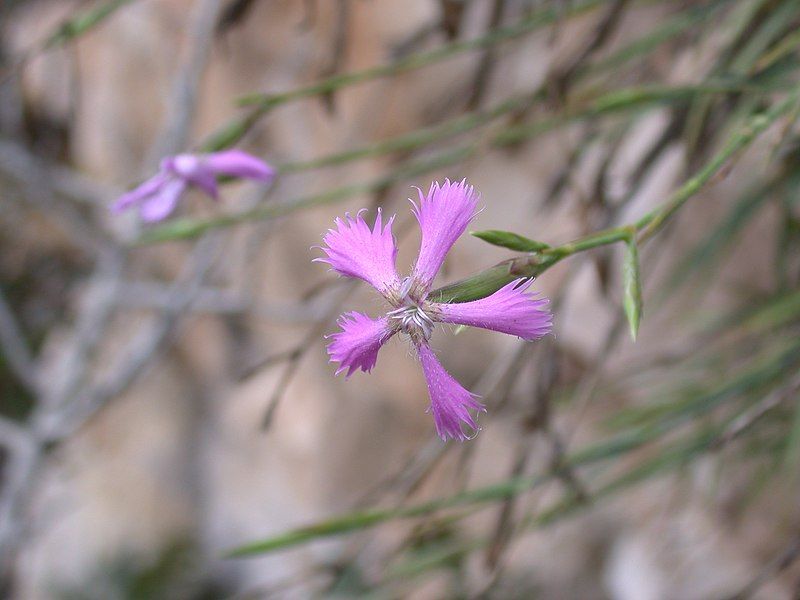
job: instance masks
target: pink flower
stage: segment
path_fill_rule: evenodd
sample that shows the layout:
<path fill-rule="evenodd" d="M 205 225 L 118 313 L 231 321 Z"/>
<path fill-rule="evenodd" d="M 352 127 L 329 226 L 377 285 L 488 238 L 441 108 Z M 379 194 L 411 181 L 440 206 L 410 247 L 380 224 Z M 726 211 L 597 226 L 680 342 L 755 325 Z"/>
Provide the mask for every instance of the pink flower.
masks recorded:
<path fill-rule="evenodd" d="M 218 199 L 217 175 L 245 178 L 265 182 L 272 180 L 275 174 L 275 170 L 259 158 L 239 150 L 229 150 L 207 154 L 181 154 L 165 158 L 161 164 L 159 172 L 136 188 L 118 198 L 111 208 L 115 212 L 120 212 L 133 206 L 138 206 L 143 221 L 152 222 L 163 220 L 173 212 L 181 196 L 188 186 L 194 186 L 200 189 L 213 199 Z"/>
<path fill-rule="evenodd" d="M 449 250 L 476 215 L 478 196 L 467 182 L 453 183 L 446 179 L 444 185 L 433 183 L 427 196 L 419 192 L 419 204 L 411 202 L 422 232 L 419 256 L 410 276 L 400 278 L 395 267 L 397 248 L 391 229 L 394 217 L 383 224 L 380 208 L 372 228 L 363 220 L 361 210 L 354 218 L 349 215 L 335 220 L 336 228 L 327 231 L 322 249 L 326 256 L 314 260 L 327 263 L 342 276 L 359 278 L 369 283 L 385 298 L 391 308 L 382 318 L 375 319 L 358 312 L 345 313 L 338 322 L 341 330 L 331 335 L 328 351 L 331 361 L 339 363 L 337 374 L 346 371 L 347 378 L 358 368 L 367 373 L 375 366 L 380 347 L 396 333 L 406 333 L 418 353 L 430 395 L 430 405 L 438 435 L 443 439 L 470 439 L 469 429 L 474 434 L 479 430 L 472 412 L 485 412 L 484 406 L 443 368 L 428 344 L 436 322 L 473 326 L 518 336 L 527 340 L 537 339 L 549 333 L 552 319 L 547 307 L 548 300 L 527 293 L 532 280 L 517 279 L 486 298 L 462 303 L 436 303 L 428 299 L 432 284 Z"/>

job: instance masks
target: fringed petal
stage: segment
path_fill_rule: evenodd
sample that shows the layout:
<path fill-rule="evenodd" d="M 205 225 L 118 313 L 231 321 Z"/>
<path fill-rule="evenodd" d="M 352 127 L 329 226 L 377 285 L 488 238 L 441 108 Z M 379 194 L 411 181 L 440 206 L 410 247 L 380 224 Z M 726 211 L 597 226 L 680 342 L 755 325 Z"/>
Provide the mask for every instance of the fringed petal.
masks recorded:
<path fill-rule="evenodd" d="M 539 298 L 527 292 L 533 280 L 517 279 L 487 297 L 471 302 L 432 304 L 438 320 L 449 323 L 478 327 L 517 336 L 526 340 L 538 339 L 548 334 L 552 327 L 552 315 L 547 306 L 549 302 L 546 298 Z"/>
<path fill-rule="evenodd" d="M 365 211 L 359 211 L 355 218 L 347 214 L 344 219 L 339 218 L 335 219 L 336 229 L 330 229 L 323 239 L 325 245 L 321 248 L 327 256 L 315 259 L 315 261 L 328 263 L 335 271 L 344 276 L 359 278 L 369 283 L 385 296 L 392 287 L 399 285 L 399 278 L 395 266 L 395 262 L 398 250 L 391 230 L 394 217 L 390 218 L 384 227 L 381 212 L 379 208 L 373 229 L 369 227 L 360 214 Z"/>
<path fill-rule="evenodd" d="M 342 315 L 338 321 L 341 331 L 330 335 L 332 342 L 328 345 L 327 349 L 331 362 L 341 363 L 336 372 L 337 375 L 346 370 L 346 377 L 350 376 L 355 370 L 360 369 L 365 372 L 370 372 L 376 363 L 378 354 L 381 347 L 394 333 L 387 318 L 373 319 L 364 314 L 356 312 L 351 312 Z"/>
<path fill-rule="evenodd" d="M 430 397 L 430 408 L 439 437 L 445 441 L 449 438 L 462 441 L 469 439 L 476 434 L 479 429 L 475 420 L 470 411 L 485 412 L 485 407 L 476 400 L 477 396 L 464 389 L 442 366 L 429 346 L 423 343 L 417 347 L 428 388 Z M 469 434 L 464 431 L 465 426 L 471 431 Z"/>
<path fill-rule="evenodd" d="M 478 194 L 464 180 L 455 184 L 446 179 L 444 184 L 440 186 L 438 182 L 434 182 L 426 196 L 419 190 L 419 204 L 414 203 L 413 212 L 419 223 L 421 231 L 421 242 L 419 255 L 413 273 L 414 278 L 428 291 L 447 254 L 455 242 L 464 232 L 477 213 Z"/>

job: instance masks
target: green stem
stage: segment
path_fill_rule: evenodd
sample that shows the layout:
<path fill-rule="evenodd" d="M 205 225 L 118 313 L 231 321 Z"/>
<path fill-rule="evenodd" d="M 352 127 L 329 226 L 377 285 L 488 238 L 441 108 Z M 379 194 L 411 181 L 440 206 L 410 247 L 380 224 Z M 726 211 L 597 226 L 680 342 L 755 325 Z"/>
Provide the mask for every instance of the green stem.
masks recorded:
<path fill-rule="evenodd" d="M 638 244 L 642 244 L 656 234 L 677 211 L 691 198 L 695 195 L 738 153 L 746 147 L 780 117 L 789 111 L 800 96 L 800 91 L 796 91 L 764 113 L 752 117 L 746 125 L 732 135 L 726 144 L 709 162 L 672 194 L 667 201 L 632 224 L 604 230 L 563 245 L 510 259 L 475 275 L 431 292 L 432 300 L 443 302 L 464 302 L 485 297 L 518 278 L 538 276 L 564 258 L 579 252 L 627 240 L 632 232 L 636 232 Z"/>
<path fill-rule="evenodd" d="M 202 151 L 216 151 L 234 144 L 262 117 L 278 106 L 300 99 L 333 92 L 344 87 L 419 69 L 456 56 L 465 51 L 477 50 L 514 39 L 540 28 L 564 19 L 580 15 L 603 4 L 602 0 L 584 0 L 565 9 L 553 7 L 542 10 L 519 22 L 509 26 L 497 28 L 482 36 L 469 40 L 453 42 L 428 52 L 417 53 L 389 64 L 384 64 L 358 71 L 337 75 L 296 89 L 274 94 L 253 94 L 240 98 L 239 105 L 252 107 L 250 112 L 244 116 L 233 120 L 211 135 L 201 146 Z"/>
<path fill-rule="evenodd" d="M 229 227 L 248 222 L 282 217 L 302 209 L 307 209 L 332 203 L 361 194 L 368 194 L 381 191 L 402 180 L 465 160 L 475 151 L 469 148 L 459 148 L 453 151 L 406 165 L 389 174 L 364 183 L 348 185 L 332 189 L 321 193 L 297 198 L 283 203 L 264 205 L 245 211 L 204 220 L 190 219 L 177 219 L 145 231 L 135 243 L 139 245 L 182 239 L 194 238 L 212 229 Z"/>
<path fill-rule="evenodd" d="M 508 128 L 496 136 L 493 141 L 494 145 L 502 146 L 530 139 L 570 122 L 654 104 L 675 102 L 691 98 L 699 94 L 713 94 L 737 92 L 764 93 L 771 90 L 742 83 L 723 82 L 717 83 L 710 82 L 699 85 L 687 85 L 678 87 L 658 86 L 645 86 L 626 89 L 602 95 L 593 99 L 581 99 L 574 103 L 580 105 L 560 114 L 528 124 Z M 356 149 L 335 153 L 311 160 L 286 163 L 277 167 L 279 173 L 285 174 L 338 165 L 369 157 L 375 157 L 397 152 L 414 150 L 478 128 L 511 113 L 527 108 L 545 97 L 546 91 L 541 87 L 530 92 L 504 100 L 485 110 L 469 113 L 430 127 L 420 129 Z M 595 74 L 594 70 L 586 73 Z"/>
<path fill-rule="evenodd" d="M 239 547 L 228 553 L 229 557 L 248 557 L 294 546 L 323 537 L 330 537 L 367 529 L 392 520 L 424 516 L 441 510 L 459 507 L 477 507 L 481 505 L 506 499 L 534 489 L 560 475 L 563 471 L 605 462 L 662 439 L 672 432 L 686 424 L 687 419 L 679 415 L 654 424 L 638 427 L 573 453 L 566 457 L 560 470 L 535 476 L 517 477 L 500 483 L 413 505 L 382 509 L 372 509 L 355 512 L 319 522 L 309 526 L 291 530 L 283 534 Z M 654 474 L 662 467 L 672 463 L 672 457 L 688 458 L 691 454 L 708 448 L 712 437 L 705 434 L 686 446 L 674 445 L 644 465 L 634 469 L 598 491 L 600 496 L 604 496 L 641 479 L 641 475 Z M 555 514 L 556 509 L 546 511 L 538 518 L 543 523 L 550 521 Z M 788 366 L 796 365 L 797 347 L 785 356 L 794 357 L 794 362 L 788 362 Z M 719 426 L 715 433 L 724 429 L 724 424 Z"/>
<path fill-rule="evenodd" d="M 228 553 L 228 557 L 247 557 L 297 545 L 313 540 L 368 528 L 391 520 L 423 516 L 443 509 L 480 504 L 511 497 L 534 488 L 547 480 L 547 476 L 519 477 L 500 484 L 461 493 L 448 498 L 440 499 L 409 506 L 396 508 L 367 510 L 346 515 L 290 531 L 284 534 L 240 547 Z"/>
<path fill-rule="evenodd" d="M 697 434 L 674 441 L 674 433 L 694 423 L 725 403 L 751 393 L 767 393 L 780 384 L 783 373 L 796 372 L 800 359 L 800 345 L 793 341 L 777 353 L 769 352 L 767 357 L 759 357 L 742 372 L 721 380 L 720 385 L 696 396 L 690 395 L 673 411 L 567 455 L 559 469 L 537 475 L 512 478 L 499 483 L 408 506 L 361 510 L 318 522 L 237 548 L 228 554 L 232 557 L 246 557 L 291 547 L 313 540 L 364 530 L 392 520 L 419 517 L 447 509 L 462 507 L 479 508 L 483 505 L 513 497 L 532 490 L 570 470 L 603 464 L 660 441 L 668 441 L 653 456 L 592 492 L 591 499 L 597 500 L 659 473 L 670 466 L 683 464 L 697 454 L 715 448 L 715 442 L 736 418 L 736 414 Z M 573 502 L 578 499 L 570 496 L 525 523 L 529 526 L 543 525 L 579 506 Z"/>
<path fill-rule="evenodd" d="M 756 86 L 742 80 L 733 82 L 719 81 L 710 81 L 695 85 L 669 86 L 657 85 L 635 86 L 604 94 L 594 98 L 584 99 L 580 98 L 572 102 L 578 106 L 568 106 L 566 111 L 548 118 L 510 128 L 497 135 L 493 141 L 494 145 L 503 146 L 525 141 L 554 129 L 567 123 L 653 105 L 673 103 L 691 99 L 697 96 L 734 93 L 768 93 L 780 90 L 794 84 L 788 83 L 780 83 L 767 86 Z"/>
<path fill-rule="evenodd" d="M 420 129 L 359 148 L 332 154 L 315 159 L 287 163 L 277 166 L 279 174 L 292 173 L 325 167 L 334 166 L 369 157 L 375 157 L 397 152 L 414 150 L 480 127 L 502 116 L 531 105 L 541 97 L 541 91 L 536 91 L 513 97 L 485 110 L 469 113 L 443 122 L 437 125 Z"/>
<path fill-rule="evenodd" d="M 133 1 L 134 0 L 113 0 L 83 12 L 63 22 L 42 44 L 41 49 L 48 50 L 65 43 L 77 37 L 98 25 L 113 14 L 116 10 Z"/>
<path fill-rule="evenodd" d="M 429 128 L 422 129 L 360 148 L 305 161 L 287 163 L 278 167 L 280 173 L 291 173 L 341 164 L 367 157 L 373 157 L 395 152 L 411 150 L 474 129 L 516 110 L 522 109 L 544 96 L 544 90 L 542 85 L 535 91 L 505 100 L 486 110 L 461 116 Z M 600 75 L 634 59 L 641 60 L 660 45 L 711 14 L 718 8 L 732 0 L 717 0 L 709 5 L 693 8 L 665 23 L 655 31 L 633 41 L 597 63 L 582 66 L 575 75 L 576 80 Z M 237 118 L 213 134 L 203 146 L 204 150 L 218 150 L 231 145 L 239 139 L 263 116 L 269 112 L 274 104 L 263 103 L 243 118 Z M 299 91 L 282 94 L 283 98 L 298 97 Z"/>
<path fill-rule="evenodd" d="M 604 230 L 566 244 L 519 256 L 502 262 L 480 273 L 433 291 L 429 297 L 432 301 L 450 303 L 470 301 L 486 297 L 514 280 L 538 276 L 565 258 L 579 252 L 629 239 L 631 235 L 631 228 L 627 226 Z"/>
<path fill-rule="evenodd" d="M 482 49 L 503 42 L 512 40 L 540 28 L 566 18 L 574 17 L 603 4 L 602 0 L 585 0 L 563 9 L 555 7 L 546 8 L 512 25 L 497 28 L 484 35 L 468 40 L 452 42 L 430 51 L 414 54 L 389 64 L 380 65 L 359 71 L 337 75 L 312 84 L 282 93 L 270 94 L 257 93 L 242 97 L 239 101 L 240 106 L 255 106 L 272 108 L 299 99 L 333 92 L 343 87 L 419 69 L 453 57 L 463 52 Z"/>
<path fill-rule="evenodd" d="M 220 216 L 205 220 L 179 219 L 148 229 L 136 243 L 141 244 L 191 238 L 211 229 L 227 227 L 250 221 L 274 218 L 286 215 L 297 210 L 333 203 L 363 193 L 378 191 L 406 178 L 423 174 L 458 163 L 476 154 L 487 145 L 479 140 L 426 159 L 405 164 L 393 172 L 366 182 L 347 185 L 319 194 L 298 198 L 279 205 L 262 206 L 236 214 Z M 641 103 L 649 104 L 660 100 L 669 102 L 677 98 L 684 98 L 693 93 L 726 93 L 742 86 L 704 84 L 695 86 L 683 86 L 675 90 L 667 88 L 634 88 L 615 92 L 593 99 L 583 108 L 531 125 L 510 128 L 487 143 L 491 146 L 500 147 L 504 145 L 530 139 L 571 119 L 581 119 L 637 106 Z M 554 255 L 545 267 L 550 266 L 562 258 L 567 246 L 549 250 Z M 342 160 L 340 156 L 326 158 L 325 162 Z M 518 264 L 513 267 L 515 272 L 522 266 Z M 513 104 L 521 99 L 508 101 Z M 607 235 L 601 231 L 600 236 Z"/>

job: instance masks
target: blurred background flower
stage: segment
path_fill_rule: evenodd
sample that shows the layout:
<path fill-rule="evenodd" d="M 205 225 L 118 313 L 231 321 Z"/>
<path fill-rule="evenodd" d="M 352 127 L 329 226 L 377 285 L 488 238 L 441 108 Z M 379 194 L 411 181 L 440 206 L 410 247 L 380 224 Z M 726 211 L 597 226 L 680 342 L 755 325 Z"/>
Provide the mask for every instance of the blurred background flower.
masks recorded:
<path fill-rule="evenodd" d="M 133 207 L 138 208 L 141 218 L 147 222 L 161 221 L 169 216 L 175 209 L 179 200 L 189 186 L 195 186 L 215 201 L 219 198 L 217 177 L 221 176 L 236 177 L 267 183 L 274 178 L 274 169 L 256 157 L 239 150 L 228 150 L 204 155 L 188 154 L 180 154 L 164 158 L 157 173 L 135 188 L 119 197 L 112 205 L 112 210 L 117 213 Z"/>

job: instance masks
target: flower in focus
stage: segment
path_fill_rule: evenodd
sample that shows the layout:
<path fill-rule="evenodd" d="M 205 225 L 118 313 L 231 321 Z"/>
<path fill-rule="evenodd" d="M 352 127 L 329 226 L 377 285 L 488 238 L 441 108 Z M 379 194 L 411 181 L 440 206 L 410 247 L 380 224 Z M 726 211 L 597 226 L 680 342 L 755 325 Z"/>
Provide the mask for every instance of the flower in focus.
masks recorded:
<path fill-rule="evenodd" d="M 173 212 L 181 196 L 190 185 L 200 189 L 213 199 L 218 199 L 217 176 L 228 176 L 249 179 L 262 182 L 270 182 L 275 174 L 275 170 L 259 158 L 239 150 L 228 150 L 207 154 L 180 154 L 163 159 L 158 173 L 137 187 L 118 198 L 111 208 L 116 213 L 137 205 L 143 221 L 152 222 L 163 220 Z"/>
<path fill-rule="evenodd" d="M 332 340 L 327 349 L 332 362 L 340 363 L 336 374 L 346 371 L 346 377 L 358 369 L 369 373 L 376 363 L 379 350 L 394 334 L 401 333 L 408 335 L 419 357 L 430 395 L 430 407 L 438 435 L 443 439 L 465 440 L 478 431 L 474 413 L 486 411 L 475 395 L 463 388 L 441 365 L 429 344 L 435 323 L 439 322 L 478 327 L 518 336 L 526 340 L 538 339 L 550 332 L 552 318 L 547 306 L 548 300 L 528 293 L 532 280 L 520 279 L 511 282 L 488 297 L 464 303 L 439 303 L 428 300 L 433 281 L 450 249 L 476 215 L 478 196 L 466 182 L 454 183 L 446 180 L 442 186 L 435 182 L 426 196 L 419 190 L 419 203 L 412 210 L 421 228 L 421 241 L 419 255 L 410 275 L 402 278 L 396 271 L 395 261 L 398 250 L 391 229 L 394 217 L 383 224 L 380 208 L 372 229 L 362 217 L 363 209 L 354 218 L 349 215 L 335 220 L 336 228 L 326 232 L 322 249 L 326 256 L 314 260 L 327 263 L 342 276 L 359 278 L 371 284 L 389 304 L 390 308 L 381 318 L 375 319 L 358 312 L 350 312 L 341 316 L 338 323 L 341 330 L 329 336 Z"/>

